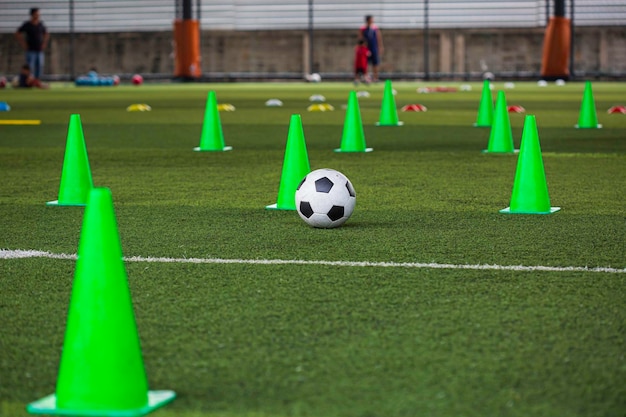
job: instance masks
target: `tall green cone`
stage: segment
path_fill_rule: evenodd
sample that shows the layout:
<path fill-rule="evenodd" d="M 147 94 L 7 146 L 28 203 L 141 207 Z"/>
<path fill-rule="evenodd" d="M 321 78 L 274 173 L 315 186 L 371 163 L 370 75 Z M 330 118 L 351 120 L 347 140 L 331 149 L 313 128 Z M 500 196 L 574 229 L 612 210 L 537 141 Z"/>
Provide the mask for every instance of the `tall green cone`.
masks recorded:
<path fill-rule="evenodd" d="M 509 115 L 504 91 L 499 91 L 497 96 L 496 107 L 495 111 L 489 139 L 488 148 L 482 152 L 484 153 L 515 153 Z"/>
<path fill-rule="evenodd" d="M 483 88 L 476 121 L 474 124 L 475 127 L 491 127 L 493 119 L 494 109 L 493 100 L 490 87 L 490 81 L 486 78 L 483 83 Z"/>
<path fill-rule="evenodd" d="M 373 148 L 367 148 L 365 140 L 362 122 L 358 100 L 355 91 L 351 91 L 349 97 L 347 106 L 341 143 L 340 148 L 333 151 L 338 152 L 371 152 Z"/>
<path fill-rule="evenodd" d="M 578 128 L 602 128 L 602 125 L 598 123 L 597 115 L 596 110 L 595 103 L 592 91 L 592 86 L 590 81 L 585 82 L 585 88 L 581 105 L 578 123 L 575 127 Z"/>
<path fill-rule="evenodd" d="M 106 188 L 94 188 L 90 193 L 84 216 L 75 271 L 64 342 L 55 394 L 43 398 L 28 405 L 27 411 L 35 414 L 89 416 L 141 416 L 173 400 L 176 394 L 171 391 L 149 391 L 121 248 L 110 190 Z"/>
<path fill-rule="evenodd" d="M 379 122 L 376 123 L 377 126 L 399 126 L 403 125 L 403 122 L 399 121 L 396 106 L 391 80 L 386 80 L 384 90 L 383 100 L 382 100 L 380 112 Z"/>
<path fill-rule="evenodd" d="M 535 117 L 534 115 L 526 115 L 515 178 L 509 207 L 500 211 L 501 213 L 512 214 L 550 214 L 561 209 L 558 207 L 551 207 L 542 158 Z"/>
<path fill-rule="evenodd" d="M 81 121 L 79 114 L 71 114 L 69 122 L 64 160 L 61 177 L 58 200 L 45 203 L 50 206 L 86 206 L 89 193 L 93 187 L 91 172 L 86 149 Z"/>
<path fill-rule="evenodd" d="M 200 142 L 200 146 L 195 148 L 194 151 L 214 151 L 214 152 L 229 151 L 233 148 L 225 145 L 221 122 L 217 105 L 216 93 L 213 90 L 208 93 L 203 124 Z"/>
<path fill-rule="evenodd" d="M 295 193 L 298 186 L 302 180 L 310 171 L 310 167 L 300 115 L 294 113 L 291 117 L 281 177 L 278 194 L 277 203 L 266 206 L 266 209 L 275 210 L 296 210 L 295 197 Z"/>

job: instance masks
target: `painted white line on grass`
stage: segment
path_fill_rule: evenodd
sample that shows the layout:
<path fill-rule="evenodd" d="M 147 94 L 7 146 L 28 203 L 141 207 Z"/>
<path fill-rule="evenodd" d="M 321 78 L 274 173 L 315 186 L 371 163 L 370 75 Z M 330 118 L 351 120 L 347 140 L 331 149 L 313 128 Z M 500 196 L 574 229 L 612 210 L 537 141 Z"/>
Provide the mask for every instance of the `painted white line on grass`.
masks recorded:
<path fill-rule="evenodd" d="M 136 256 L 123 258 L 127 262 L 175 263 L 216 264 L 243 264 L 266 265 L 316 265 L 350 267 L 366 267 L 407 268 L 484 270 L 528 271 L 573 272 L 626 273 L 626 268 L 622 269 L 607 267 L 583 267 L 569 266 L 565 267 L 543 266 L 503 265 L 475 264 L 452 264 L 405 262 L 384 262 L 350 261 L 299 260 L 267 259 L 234 259 L 212 258 L 179 258 L 157 257 L 141 257 Z M 43 251 L 29 250 L 16 250 L 0 249 L 0 259 L 41 258 L 72 260 L 77 260 L 77 254 L 57 254 Z"/>

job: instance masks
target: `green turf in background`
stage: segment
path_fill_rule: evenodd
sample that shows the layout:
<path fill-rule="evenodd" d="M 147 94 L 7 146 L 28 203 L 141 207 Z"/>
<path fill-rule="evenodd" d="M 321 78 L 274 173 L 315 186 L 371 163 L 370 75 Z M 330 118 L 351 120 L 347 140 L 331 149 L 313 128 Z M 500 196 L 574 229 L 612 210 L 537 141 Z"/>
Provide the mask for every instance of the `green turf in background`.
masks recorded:
<path fill-rule="evenodd" d="M 480 95 L 479 84 L 470 92 L 419 95 L 414 90 L 424 83 L 395 83 L 397 106 L 418 102 L 429 107 L 427 113 L 400 113 L 402 128 L 376 128 L 383 85 L 368 86 L 372 96 L 359 101 L 370 155 L 333 154 L 339 144 L 350 83 L 323 83 L 318 85 L 267 83 L 263 84 L 150 85 L 105 89 L 55 86 L 49 91 L 2 91 L 13 111 L 0 115 L 3 119 L 42 119 L 42 126 L 0 126 L 0 248 L 76 253 L 83 208 L 47 208 L 44 203 L 57 197 L 69 113 L 81 113 L 94 184 L 111 187 L 125 256 L 143 256 L 419 262 L 626 268 L 626 116 L 605 114 L 607 107 L 622 103 L 626 87 L 618 83 L 593 83 L 601 130 L 575 130 L 583 84 L 541 88 L 526 82 L 507 92 L 507 103 L 523 105 L 529 114 L 536 114 L 551 202 L 563 210 L 551 216 L 505 216 L 497 211 L 508 206 L 517 157 L 482 155 L 490 130 L 473 128 Z M 129 263 L 127 267 L 151 389 L 175 389 L 180 398 L 154 416 L 314 416 L 623 416 L 626 409 L 625 274 L 443 270 L 365 267 L 157 264 Z M 2 260 L 0 271 L 0 416 L 21 416 L 26 403 L 53 392 L 75 262 L 44 259 Z M 357 190 L 357 208 L 345 227 L 334 230 L 309 229 L 294 212 L 268 212 L 263 207 L 276 199 L 290 114 L 301 113 L 311 168 L 331 167 L 348 175 Z M 219 102 L 235 104 L 237 111 L 221 115 L 226 144 L 235 149 L 225 154 L 195 154 L 208 90 L 216 90 Z M 337 110 L 330 113 L 307 113 L 309 95 L 321 92 Z M 515 143 L 518 148 L 524 115 L 510 114 Z M 130 103 L 150 103 L 153 112 L 129 113 L 124 110 Z M 267 98 L 281 98 L 285 107 L 265 108 Z"/>

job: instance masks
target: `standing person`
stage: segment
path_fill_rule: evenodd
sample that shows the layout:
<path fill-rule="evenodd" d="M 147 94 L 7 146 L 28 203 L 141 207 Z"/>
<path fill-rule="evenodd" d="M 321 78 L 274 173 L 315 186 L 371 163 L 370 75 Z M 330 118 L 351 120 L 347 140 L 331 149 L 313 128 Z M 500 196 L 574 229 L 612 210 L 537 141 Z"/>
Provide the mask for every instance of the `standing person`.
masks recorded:
<path fill-rule="evenodd" d="M 30 8 L 30 20 L 25 21 L 16 31 L 15 36 L 22 47 L 26 52 L 26 61 L 32 71 L 34 78 L 39 79 L 43 73 L 44 61 L 44 50 L 46 49 L 49 39 L 49 34 L 44 25 L 40 20 L 40 13 L 38 8 Z"/>
<path fill-rule="evenodd" d="M 369 50 L 364 39 L 359 39 L 358 44 L 355 48 L 354 71 L 354 81 L 355 87 L 362 79 L 365 83 L 369 83 L 369 79 L 367 75 L 368 58 L 370 54 Z"/>
<path fill-rule="evenodd" d="M 373 16 L 367 15 L 365 18 L 365 25 L 360 30 L 359 34 L 361 39 L 365 40 L 366 43 L 370 52 L 369 59 L 373 69 L 373 78 L 374 82 L 379 82 L 378 70 L 381 56 L 384 51 L 382 35 L 380 30 L 374 23 Z"/>

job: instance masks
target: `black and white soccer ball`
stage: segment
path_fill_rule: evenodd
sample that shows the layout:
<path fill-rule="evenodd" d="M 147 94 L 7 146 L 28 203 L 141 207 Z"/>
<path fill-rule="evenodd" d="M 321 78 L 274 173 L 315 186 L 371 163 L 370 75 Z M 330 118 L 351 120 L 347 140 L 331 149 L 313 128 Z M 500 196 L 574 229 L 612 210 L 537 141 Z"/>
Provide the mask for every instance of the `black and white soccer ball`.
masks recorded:
<path fill-rule="evenodd" d="M 310 226 L 318 228 L 334 228 L 340 226 L 348 220 L 354 209 L 356 201 L 356 195 L 353 185 L 345 175 L 333 169 L 319 169 L 309 173 L 298 186 L 295 194 L 296 206 L 299 216 Z"/>

